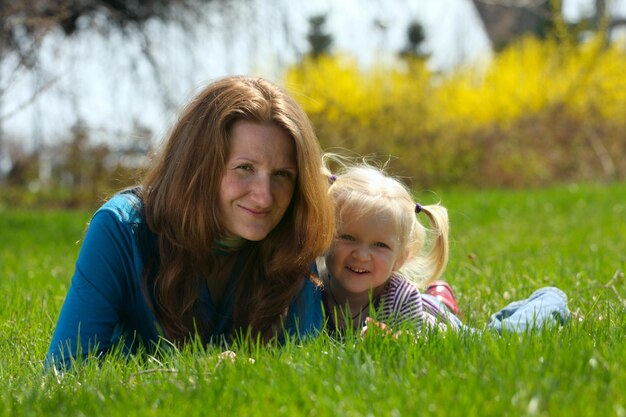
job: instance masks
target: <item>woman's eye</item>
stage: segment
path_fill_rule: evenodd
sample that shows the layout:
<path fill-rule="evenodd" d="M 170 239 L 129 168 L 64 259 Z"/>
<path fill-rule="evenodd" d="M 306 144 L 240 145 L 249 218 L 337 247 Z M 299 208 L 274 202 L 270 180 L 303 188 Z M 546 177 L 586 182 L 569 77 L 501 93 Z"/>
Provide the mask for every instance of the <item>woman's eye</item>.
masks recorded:
<path fill-rule="evenodd" d="M 247 164 L 243 164 L 236 167 L 237 170 L 249 171 L 253 171 L 254 170 L 253 166 Z"/>
<path fill-rule="evenodd" d="M 291 179 L 295 176 L 294 175 L 291 171 L 286 171 L 286 170 L 284 171 L 277 171 L 275 174 L 276 176 L 285 178 L 290 179 Z"/>

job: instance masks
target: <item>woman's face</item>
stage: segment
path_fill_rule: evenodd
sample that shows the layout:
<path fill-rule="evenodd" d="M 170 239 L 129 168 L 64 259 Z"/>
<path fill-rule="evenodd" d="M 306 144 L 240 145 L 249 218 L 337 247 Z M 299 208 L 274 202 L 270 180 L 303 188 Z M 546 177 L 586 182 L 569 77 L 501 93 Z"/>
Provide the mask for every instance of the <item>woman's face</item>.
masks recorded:
<path fill-rule="evenodd" d="M 253 241 L 263 240 L 280 221 L 289 205 L 294 192 L 298 171 L 294 141 L 287 132 L 273 124 L 265 124 L 241 120 L 234 123 L 231 130 L 230 151 L 221 182 L 218 199 L 219 208 L 224 227 L 230 237 L 239 237 Z"/>

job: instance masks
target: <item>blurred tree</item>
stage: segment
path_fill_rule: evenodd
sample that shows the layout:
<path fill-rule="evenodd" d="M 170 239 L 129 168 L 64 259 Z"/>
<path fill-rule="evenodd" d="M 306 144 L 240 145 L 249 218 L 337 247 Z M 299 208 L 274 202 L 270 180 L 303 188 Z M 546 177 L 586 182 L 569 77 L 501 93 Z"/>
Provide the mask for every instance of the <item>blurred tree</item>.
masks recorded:
<path fill-rule="evenodd" d="M 423 27 L 420 23 L 416 21 L 411 21 L 407 29 L 407 44 L 404 49 L 400 50 L 400 56 L 405 57 L 425 58 L 428 54 L 421 50 L 421 46 L 425 39 L 425 33 Z"/>
<path fill-rule="evenodd" d="M 60 27 L 66 34 L 71 35 L 80 29 L 79 20 L 97 15 L 105 16 L 111 24 L 123 27 L 132 24 L 141 24 L 152 18 L 167 20 L 175 17 L 174 11 L 183 8 L 192 8 L 199 4 L 208 2 L 213 0 L 136 0 L 132 1 L 112 0 L 4 0 L 0 2 L 0 15 L 6 23 L 9 18 L 14 25 L 3 25 L 2 29 L 5 35 L 5 39 L 11 39 L 15 34 L 13 30 L 16 23 L 29 34 L 33 35 L 53 27 Z M 225 2 L 230 0 L 219 0 Z"/>
<path fill-rule="evenodd" d="M 610 3 L 606 0 L 593 0 L 594 12 L 592 16 L 579 22 L 567 25 L 565 34 L 558 26 L 563 25 L 562 10 L 563 0 L 472 0 L 484 25 L 493 47 L 497 51 L 502 49 L 516 39 L 525 34 L 533 34 L 539 37 L 543 38 L 556 31 L 561 40 L 578 41 L 582 32 L 591 30 L 592 31 L 605 33 L 608 41 L 612 30 L 616 27 L 626 25 L 626 19 L 612 16 L 608 7 Z"/>
<path fill-rule="evenodd" d="M 606 0 L 595 0 L 595 13 L 584 23 L 592 30 L 605 33 L 605 40 L 607 44 L 610 42 L 612 31 L 618 27 L 626 27 L 626 18 L 621 18 L 613 16 L 610 12 L 609 9 L 610 2 Z"/>
<path fill-rule="evenodd" d="M 554 16 L 554 12 L 561 13 L 560 0 L 472 0 L 483 23 L 494 50 L 499 51 L 516 39 L 525 34 L 534 34 L 543 39 L 550 30 Z"/>
<path fill-rule="evenodd" d="M 190 9 L 211 1 L 219 1 L 227 3 L 233 0 L 137 0 L 131 1 L 111 0 L 0 0 L 0 59 L 4 58 L 10 53 L 16 53 L 21 65 L 31 69 L 36 61 L 36 53 L 41 39 L 51 30 L 60 29 L 67 35 L 72 35 L 82 29 L 93 28 L 88 23 L 88 18 L 105 18 L 110 26 L 124 29 L 130 26 L 140 27 L 150 19 L 172 20 L 184 15 L 175 11 Z"/>
<path fill-rule="evenodd" d="M 309 18 L 309 22 L 310 28 L 307 36 L 310 46 L 310 50 L 309 55 L 316 59 L 321 56 L 329 53 L 333 42 L 333 36 L 325 32 L 324 26 L 326 22 L 327 15 L 317 15 Z"/>
<path fill-rule="evenodd" d="M 142 41 L 142 53 L 153 68 L 157 85 L 161 86 L 160 71 L 152 53 L 150 40 L 143 28 L 150 19 L 159 19 L 165 21 L 184 21 L 187 16 L 197 16 L 199 13 L 188 13 L 209 2 L 229 3 L 234 0 L 31 0 L 0 0 L 0 161 L 4 160 L 8 153 L 2 122 L 30 105 L 57 80 L 52 77 L 42 77 L 39 54 L 40 47 L 43 40 L 51 31 L 60 31 L 69 37 L 83 30 L 92 30 L 96 28 L 103 30 L 116 29 L 126 31 L 132 28 Z M 11 102 L 11 108 L 7 110 L 5 100 L 11 87 L 16 84 L 18 79 L 29 76 L 34 75 L 33 89 L 30 96 L 18 103 Z M 165 92 L 162 99 L 168 108 L 173 106 L 171 98 Z M 96 18 L 99 24 L 92 24 Z"/>

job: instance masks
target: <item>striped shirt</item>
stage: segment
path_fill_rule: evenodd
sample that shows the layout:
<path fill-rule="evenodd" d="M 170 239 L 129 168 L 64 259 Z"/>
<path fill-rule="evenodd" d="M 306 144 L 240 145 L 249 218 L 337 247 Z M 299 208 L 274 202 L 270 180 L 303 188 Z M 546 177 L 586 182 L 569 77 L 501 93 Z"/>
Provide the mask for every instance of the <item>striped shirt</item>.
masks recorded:
<path fill-rule="evenodd" d="M 448 330 L 446 329 L 456 330 L 460 328 L 458 320 L 449 320 L 449 316 L 453 314 L 447 310 L 442 303 L 431 297 L 422 295 L 417 285 L 402 275 L 394 272 L 386 283 L 381 294 L 374 299 L 372 303 L 376 310 L 376 315 L 375 319 L 392 327 L 407 326 L 420 330 L 425 327 L 435 329 Z M 316 262 L 317 271 L 326 288 L 329 284 L 330 277 L 323 258 L 318 258 Z M 323 304 L 328 308 L 327 302 Z M 326 293 L 323 298 L 326 299 Z"/>
<path fill-rule="evenodd" d="M 448 313 L 443 305 L 429 297 L 423 297 L 416 284 L 410 281 L 405 277 L 397 273 L 393 273 L 379 297 L 380 301 L 376 319 L 393 327 L 402 326 L 409 326 L 417 329 L 430 328 L 438 328 L 442 330 L 450 329 L 458 329 L 454 321 L 448 320 Z"/>

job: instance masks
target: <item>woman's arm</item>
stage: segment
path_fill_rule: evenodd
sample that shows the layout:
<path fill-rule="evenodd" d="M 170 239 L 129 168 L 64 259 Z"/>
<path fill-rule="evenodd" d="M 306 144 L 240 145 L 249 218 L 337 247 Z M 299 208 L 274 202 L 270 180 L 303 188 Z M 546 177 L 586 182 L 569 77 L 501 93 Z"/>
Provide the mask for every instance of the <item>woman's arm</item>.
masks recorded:
<path fill-rule="evenodd" d="M 69 290 L 59 316 L 46 359 L 46 366 L 51 365 L 65 367 L 70 366 L 73 359 L 85 357 L 88 353 L 99 355 L 109 350 L 118 335 L 115 331 L 121 328 L 123 309 L 131 303 L 133 283 L 137 269 L 134 264 L 136 253 L 131 227 L 112 211 L 100 209 L 94 216 L 87 231 L 76 265 Z"/>

